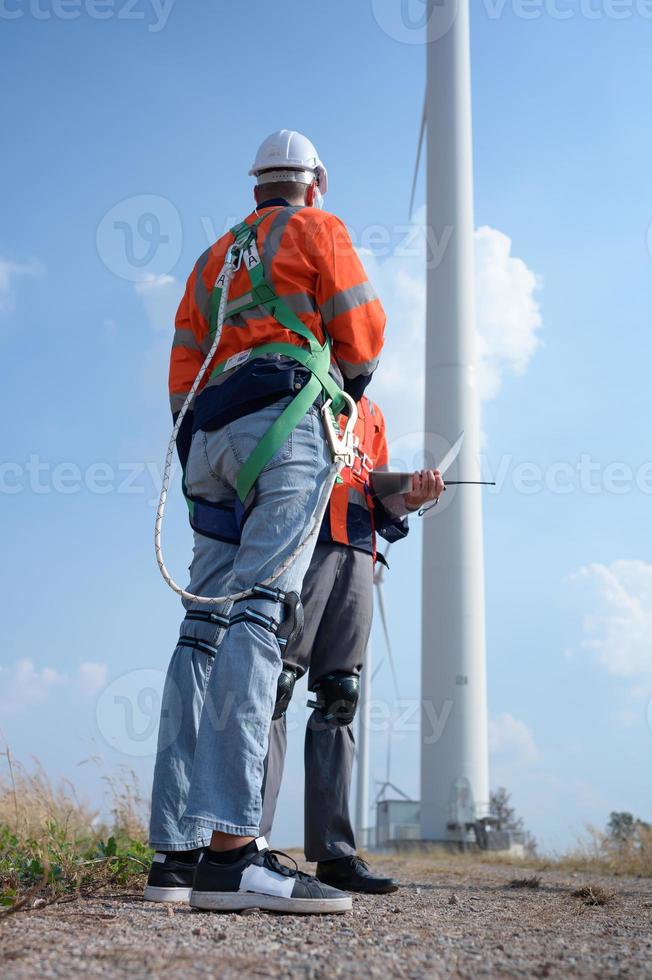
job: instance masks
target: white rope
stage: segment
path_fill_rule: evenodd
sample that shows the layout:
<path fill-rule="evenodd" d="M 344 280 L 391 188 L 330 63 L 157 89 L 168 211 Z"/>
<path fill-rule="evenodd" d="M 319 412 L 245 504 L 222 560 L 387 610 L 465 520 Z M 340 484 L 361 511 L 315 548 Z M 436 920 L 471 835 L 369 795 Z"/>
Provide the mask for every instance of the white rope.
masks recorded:
<path fill-rule="evenodd" d="M 217 281 L 223 277 L 223 283 L 218 314 L 215 338 L 180 411 L 170 437 L 166 455 L 162 485 L 156 514 L 154 536 L 156 559 L 162 576 L 168 586 L 180 596 L 190 602 L 211 605 L 233 602 L 246 598 L 252 594 L 250 589 L 231 595 L 212 597 L 199 596 L 185 590 L 174 581 L 164 562 L 161 543 L 161 531 L 168 493 L 176 441 L 182 422 L 211 363 L 220 343 L 231 281 L 236 268 L 232 257 L 225 264 Z M 269 586 L 286 571 L 297 559 L 303 550 L 311 544 L 319 532 L 335 482 L 344 464 L 342 459 L 334 463 L 332 474 L 326 480 L 312 526 L 307 536 L 281 564 L 276 568 L 271 576 L 262 582 L 254 584 Z"/>

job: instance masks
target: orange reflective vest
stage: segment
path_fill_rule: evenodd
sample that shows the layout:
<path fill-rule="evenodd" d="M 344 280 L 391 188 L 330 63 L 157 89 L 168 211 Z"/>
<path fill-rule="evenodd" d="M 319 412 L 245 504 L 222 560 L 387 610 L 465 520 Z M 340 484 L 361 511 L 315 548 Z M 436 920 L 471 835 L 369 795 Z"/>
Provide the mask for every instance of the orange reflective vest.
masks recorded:
<path fill-rule="evenodd" d="M 276 292 L 322 344 L 330 337 L 333 359 L 346 380 L 373 373 L 381 351 L 386 317 L 381 304 L 368 279 L 343 223 L 333 215 L 313 207 L 282 207 L 259 227 L 258 246 L 266 277 Z M 202 254 L 191 273 L 177 314 L 169 375 L 170 400 L 173 414 L 181 408 L 210 346 L 210 297 L 234 237 L 230 231 Z M 241 313 L 235 312 L 251 287 L 246 268 L 242 267 L 235 275 L 231 285 L 221 341 L 215 357 L 215 364 L 233 358 L 234 365 L 239 364 L 238 355 L 252 348 L 277 341 L 301 346 L 301 338 L 285 328 L 261 307 Z M 197 403 L 216 381 L 208 376 L 197 397 Z M 245 221 L 250 224 L 259 216 L 254 212 Z"/>
<path fill-rule="evenodd" d="M 370 490 L 369 479 L 371 471 L 388 470 L 388 452 L 385 421 L 380 408 L 365 396 L 358 403 L 358 421 L 355 432 L 359 440 L 359 459 L 353 469 L 346 468 L 341 472 L 342 483 L 336 485 L 332 491 L 329 509 L 320 534 L 320 543 L 332 542 L 350 546 L 376 556 L 376 531 L 384 536 L 388 524 L 392 526 L 391 539 L 404 537 L 407 532 L 406 522 L 387 514 L 379 503 L 375 501 Z"/>

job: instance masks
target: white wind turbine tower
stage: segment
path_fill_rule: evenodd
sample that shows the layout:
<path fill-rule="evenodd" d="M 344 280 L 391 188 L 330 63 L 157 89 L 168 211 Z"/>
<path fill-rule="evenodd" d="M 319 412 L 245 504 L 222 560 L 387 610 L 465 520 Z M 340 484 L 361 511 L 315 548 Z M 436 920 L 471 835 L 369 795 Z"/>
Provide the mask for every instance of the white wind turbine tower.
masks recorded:
<path fill-rule="evenodd" d="M 450 489 L 443 503 L 423 521 L 422 617 L 421 838 L 440 841 L 465 839 L 466 826 L 488 814 L 489 791 L 487 729 L 484 570 L 481 494 L 478 488 Z M 463 479 L 479 480 L 479 410 L 476 373 L 474 289 L 473 198 L 469 0 L 432 0 L 427 49 L 427 85 L 425 111 L 427 138 L 427 223 L 440 243 L 444 235 L 451 235 L 440 263 L 427 269 L 426 391 L 425 433 L 443 437 L 450 446 L 462 430 L 466 435 L 457 466 Z M 437 738 L 433 731 L 433 707 L 442 729 Z M 430 449 L 441 449 L 435 440 Z"/>
<path fill-rule="evenodd" d="M 479 404 L 476 373 L 473 188 L 469 0 L 428 0 L 427 86 L 419 149 L 427 131 L 427 224 L 443 252 L 427 269 L 425 442 L 429 466 L 439 461 L 461 432 L 466 433 L 457 464 L 461 478 L 480 482 L 479 441 Z M 450 489 L 443 503 L 424 521 L 422 573 L 421 767 L 421 839 L 436 841 L 465 841 L 474 823 L 489 814 L 484 570 L 482 504 L 479 488 Z M 368 718 L 372 666 L 368 663 L 363 675 L 359 733 L 356 825 L 359 830 L 366 825 L 368 815 L 369 751 Z M 377 598 L 382 601 L 382 574 L 377 582 Z M 411 193 L 413 203 L 417 173 Z"/>

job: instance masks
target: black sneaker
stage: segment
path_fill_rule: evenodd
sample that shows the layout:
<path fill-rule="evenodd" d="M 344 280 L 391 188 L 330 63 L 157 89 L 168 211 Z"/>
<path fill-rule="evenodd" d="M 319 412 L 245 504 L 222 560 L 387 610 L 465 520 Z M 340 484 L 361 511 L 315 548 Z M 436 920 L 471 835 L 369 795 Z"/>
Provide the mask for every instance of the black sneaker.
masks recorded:
<path fill-rule="evenodd" d="M 291 868 L 280 863 L 276 855 L 290 858 L 282 852 L 270 850 L 265 839 L 261 837 L 250 843 L 239 859 L 231 863 L 216 863 L 209 850 L 203 853 L 198 864 L 189 905 L 198 909 L 227 912 L 251 908 L 271 911 L 300 914 L 319 913 L 342 913 L 352 909 L 351 897 L 299 871 L 297 867 Z"/>
<path fill-rule="evenodd" d="M 399 886 L 393 879 L 373 874 L 364 860 L 356 855 L 341 858 L 317 863 L 316 877 L 321 881 L 329 885 L 355 892 L 370 894 L 387 894 L 397 891 Z"/>
<path fill-rule="evenodd" d="M 201 849 L 187 852 L 182 859 L 160 852 L 155 852 L 144 892 L 145 900 L 157 902 L 188 902 Z"/>

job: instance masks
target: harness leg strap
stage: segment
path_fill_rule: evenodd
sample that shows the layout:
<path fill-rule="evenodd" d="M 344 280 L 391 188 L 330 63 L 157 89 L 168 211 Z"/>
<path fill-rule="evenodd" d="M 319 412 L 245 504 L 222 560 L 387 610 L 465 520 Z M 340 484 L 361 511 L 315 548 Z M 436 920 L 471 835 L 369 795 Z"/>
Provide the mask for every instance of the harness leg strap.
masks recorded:
<path fill-rule="evenodd" d="M 214 611 L 202 610 L 187 610 L 184 620 L 184 624 L 195 623 L 195 622 L 205 624 L 210 628 L 210 639 L 200 636 L 195 636 L 183 631 L 178 640 L 178 646 L 189 648 L 204 653 L 211 658 L 215 657 L 218 651 L 220 633 L 229 627 L 230 621 L 229 616 Z"/>
<path fill-rule="evenodd" d="M 244 604 L 256 599 L 277 603 L 282 607 L 281 616 L 277 619 L 261 612 L 250 605 L 246 605 L 242 611 L 237 611 L 230 617 L 229 626 L 244 622 L 249 622 L 260 626 L 274 634 L 282 651 L 298 639 L 303 630 L 304 622 L 303 608 L 299 594 L 295 592 L 286 592 L 275 588 L 256 585 L 247 599 L 240 600 L 234 604 L 234 610 Z"/>

